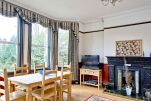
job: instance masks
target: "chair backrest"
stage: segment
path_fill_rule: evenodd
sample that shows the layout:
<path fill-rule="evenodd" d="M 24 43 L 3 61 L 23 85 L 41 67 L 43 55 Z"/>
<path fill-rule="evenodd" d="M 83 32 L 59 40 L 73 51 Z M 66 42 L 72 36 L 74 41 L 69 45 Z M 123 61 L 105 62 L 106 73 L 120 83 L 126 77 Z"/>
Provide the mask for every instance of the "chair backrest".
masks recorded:
<path fill-rule="evenodd" d="M 71 70 L 71 63 L 68 65 L 64 65 L 64 60 L 61 68 L 61 80 L 62 84 L 66 84 L 71 82 L 72 77 Z"/>
<path fill-rule="evenodd" d="M 57 71 L 56 70 L 50 70 L 50 71 L 47 71 L 45 70 L 45 67 L 43 68 L 43 80 L 42 80 L 42 87 L 43 89 L 42 89 L 42 95 L 41 96 L 44 97 L 44 95 L 45 93 L 44 93 L 45 91 L 53 88 L 54 89 L 54 94 L 56 92 Z M 53 76 L 53 77 L 52 76 Z M 50 78 L 49 77 L 50 77 Z M 52 77 L 52 78 L 51 77 Z M 49 79 L 48 79 L 49 78 Z M 49 96 L 49 95 L 48 95 Z M 51 95 L 50 96 L 51 96 Z"/>
<path fill-rule="evenodd" d="M 14 76 L 19 76 L 28 74 L 29 72 L 28 66 L 22 67 L 16 67 L 16 64 L 14 64 Z"/>
<path fill-rule="evenodd" d="M 44 67 L 45 69 L 45 65 L 36 65 L 34 62 L 34 73 L 36 73 L 38 72 L 36 71 L 41 69 L 41 71 Z"/>
<path fill-rule="evenodd" d="M 4 77 L 4 81 L 0 81 L 0 86 L 3 86 L 5 89 L 0 88 L 0 93 L 5 95 L 5 97 L 6 101 L 9 101 L 9 93 L 8 80 L 7 69 L 5 68 L 3 72 Z"/>

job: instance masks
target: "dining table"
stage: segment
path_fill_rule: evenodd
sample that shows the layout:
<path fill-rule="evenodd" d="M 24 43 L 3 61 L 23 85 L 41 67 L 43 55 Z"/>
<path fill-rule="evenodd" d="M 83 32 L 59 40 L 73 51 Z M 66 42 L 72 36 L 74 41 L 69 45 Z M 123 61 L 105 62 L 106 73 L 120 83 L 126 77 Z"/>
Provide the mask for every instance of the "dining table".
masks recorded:
<path fill-rule="evenodd" d="M 8 80 L 13 84 L 18 85 L 25 88 L 26 90 L 26 101 L 32 101 L 32 90 L 37 87 L 40 86 L 42 86 L 42 74 L 38 73 L 34 73 L 36 74 L 30 74 L 19 76 L 9 77 Z M 52 74 L 48 74 L 50 75 L 46 75 L 45 78 L 46 79 L 53 78 L 56 76 Z M 57 71 L 57 80 L 60 80 L 61 78 L 61 71 Z M 67 72 L 63 73 L 63 75 L 65 75 L 69 73 L 70 72 Z"/>

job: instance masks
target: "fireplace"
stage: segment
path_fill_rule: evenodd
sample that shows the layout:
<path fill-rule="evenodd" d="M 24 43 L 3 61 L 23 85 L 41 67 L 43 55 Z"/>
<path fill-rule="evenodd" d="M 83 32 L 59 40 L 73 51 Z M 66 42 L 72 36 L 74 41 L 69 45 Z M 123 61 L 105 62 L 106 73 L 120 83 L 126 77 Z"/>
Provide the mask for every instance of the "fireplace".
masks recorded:
<path fill-rule="evenodd" d="M 115 82 L 116 86 L 115 84 L 116 87 L 116 90 L 119 91 L 124 95 L 126 95 L 125 87 L 126 87 L 125 72 L 125 68 L 124 67 L 122 68 L 116 68 L 116 72 L 114 73 L 116 73 L 115 80 L 116 84 Z M 140 90 L 141 86 L 139 85 L 141 77 L 140 79 L 140 69 L 136 68 L 130 68 L 129 71 L 131 73 L 132 79 L 132 84 L 131 82 L 132 90 L 132 95 L 135 96 L 140 94 Z"/>
<path fill-rule="evenodd" d="M 146 90 L 151 89 L 151 57 L 117 57 L 109 56 L 107 57 L 108 61 L 108 70 L 109 72 L 108 77 L 109 81 L 107 85 L 104 87 L 106 87 L 105 91 L 107 91 L 124 95 L 126 95 L 125 84 L 126 86 L 125 75 L 125 67 L 124 60 L 126 60 L 126 64 L 128 64 L 128 69 L 131 73 L 132 77 L 132 84 L 131 82 L 132 88 L 132 95 L 131 97 L 139 98 L 143 99 L 145 95 Z"/>

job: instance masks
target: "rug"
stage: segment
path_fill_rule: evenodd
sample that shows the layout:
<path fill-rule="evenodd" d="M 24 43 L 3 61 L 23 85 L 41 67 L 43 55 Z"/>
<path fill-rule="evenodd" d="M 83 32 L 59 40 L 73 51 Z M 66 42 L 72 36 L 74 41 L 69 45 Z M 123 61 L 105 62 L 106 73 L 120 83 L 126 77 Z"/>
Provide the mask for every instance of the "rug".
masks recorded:
<path fill-rule="evenodd" d="M 113 100 L 99 96 L 93 95 L 91 96 L 87 99 L 84 101 L 113 101 Z"/>

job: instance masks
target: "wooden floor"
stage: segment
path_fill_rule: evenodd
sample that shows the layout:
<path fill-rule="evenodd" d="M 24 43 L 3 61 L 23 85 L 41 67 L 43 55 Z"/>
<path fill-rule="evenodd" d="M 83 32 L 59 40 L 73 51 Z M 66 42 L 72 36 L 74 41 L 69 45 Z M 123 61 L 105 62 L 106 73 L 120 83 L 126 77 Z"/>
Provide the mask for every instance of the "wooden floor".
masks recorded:
<path fill-rule="evenodd" d="M 72 85 L 72 101 L 84 101 L 89 97 L 92 95 L 97 95 L 107 98 L 112 99 L 114 101 L 136 101 L 134 98 L 133 100 L 122 97 L 119 97 L 115 95 L 108 94 L 104 94 L 102 91 L 102 88 L 99 92 L 97 88 L 98 87 L 87 86 L 83 85 L 85 86 L 76 85 Z M 64 93 L 65 98 L 64 96 L 64 101 L 68 101 L 66 100 L 66 96 Z"/>

